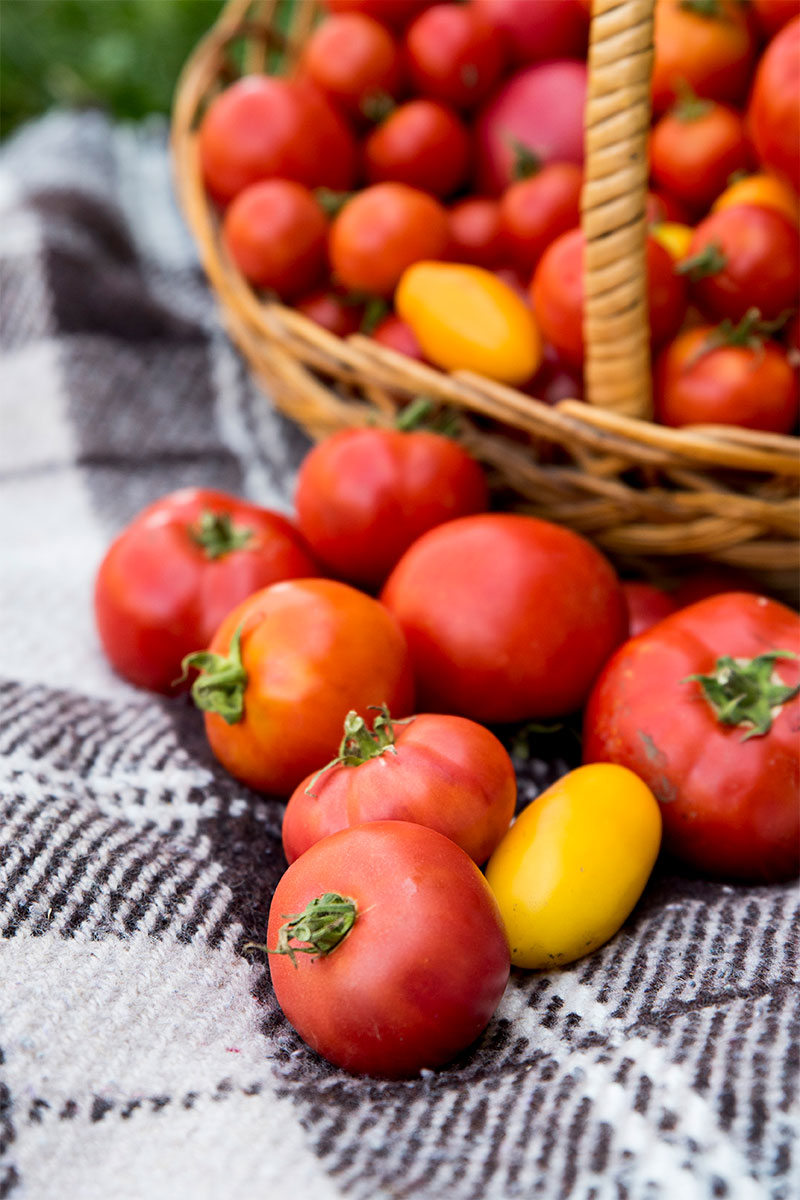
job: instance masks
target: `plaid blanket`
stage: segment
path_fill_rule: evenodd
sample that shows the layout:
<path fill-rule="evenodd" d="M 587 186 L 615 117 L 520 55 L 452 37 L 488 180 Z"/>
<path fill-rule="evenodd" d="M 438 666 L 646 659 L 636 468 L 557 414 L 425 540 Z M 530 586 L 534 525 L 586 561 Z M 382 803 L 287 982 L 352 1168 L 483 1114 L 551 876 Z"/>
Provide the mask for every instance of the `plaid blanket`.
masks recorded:
<path fill-rule="evenodd" d="M 119 129 L 98 114 L 54 114 L 17 133 L 0 155 L 2 569 L 0 573 L 2 710 L 0 731 L 0 1197 L 105 1200 L 418 1197 L 625 1200 L 724 1197 L 784 1200 L 799 1193 L 795 1144 L 798 1071 L 797 894 L 793 888 L 710 885 L 661 865 L 631 919 L 606 948 L 571 967 L 548 973 L 514 972 L 499 1010 L 480 1042 L 449 1068 L 402 1083 L 351 1077 L 321 1061 L 294 1034 L 276 1005 L 263 959 L 241 953 L 244 942 L 263 940 L 270 893 L 285 866 L 280 847 L 281 804 L 246 790 L 216 766 L 192 706 L 136 692 L 111 674 L 99 651 L 90 612 L 94 572 L 112 536 L 148 501 L 183 484 L 211 484 L 288 511 L 294 470 L 308 443 L 259 393 L 224 333 L 173 199 L 163 123 Z M 569 734 L 543 742 L 519 768 L 523 800 L 576 761 Z"/>

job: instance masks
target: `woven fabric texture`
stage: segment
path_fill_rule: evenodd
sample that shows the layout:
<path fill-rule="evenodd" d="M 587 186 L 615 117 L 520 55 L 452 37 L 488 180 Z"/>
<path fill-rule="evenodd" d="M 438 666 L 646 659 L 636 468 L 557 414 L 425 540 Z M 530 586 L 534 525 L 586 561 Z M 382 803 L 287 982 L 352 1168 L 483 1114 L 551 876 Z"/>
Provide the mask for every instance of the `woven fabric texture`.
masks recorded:
<path fill-rule="evenodd" d="M 270 893 L 285 866 L 280 845 L 281 803 L 246 790 L 215 764 L 192 706 L 139 693 L 113 676 L 98 649 L 90 607 L 94 574 L 111 537 L 146 503 L 179 486 L 204 483 L 288 512 L 294 473 L 308 442 L 259 393 L 223 331 L 173 197 L 163 124 L 116 128 L 99 114 L 54 114 L 18 132 L 0 154 L 0 459 L 2 512 L 0 598 L 0 1197 L 82 1200 L 305 1200 L 398 1198 L 640 1200 L 720 1197 L 783 1200 L 800 1193 L 796 1162 L 799 996 L 797 985 L 797 889 L 709 885 L 660 866 L 632 918 L 604 950 L 552 974 L 515 972 L 486 1036 L 449 1068 L 401 1083 L 351 1077 L 319 1060 L 294 1034 L 276 1005 L 263 959 L 241 952 L 247 940 L 263 940 Z M 524 800 L 575 761 L 576 745 L 568 730 L 518 764 Z"/>

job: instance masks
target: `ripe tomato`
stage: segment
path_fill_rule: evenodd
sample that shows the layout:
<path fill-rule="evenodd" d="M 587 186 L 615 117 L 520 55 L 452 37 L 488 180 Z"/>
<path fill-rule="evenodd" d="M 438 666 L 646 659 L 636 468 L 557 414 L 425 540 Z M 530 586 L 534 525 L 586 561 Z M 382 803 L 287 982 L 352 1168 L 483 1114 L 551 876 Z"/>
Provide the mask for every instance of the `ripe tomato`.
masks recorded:
<path fill-rule="evenodd" d="M 769 44 L 761 58 L 755 74 L 747 115 L 748 124 L 758 157 L 764 166 L 782 176 L 791 184 L 796 192 L 800 191 L 800 15 L 786 25 Z"/>
<path fill-rule="evenodd" d="M 582 58 L 586 55 L 588 36 L 588 13 L 579 0 L 516 0 L 472 0 L 471 6 L 504 34 L 514 60 L 520 64 L 563 58 Z"/>
<path fill-rule="evenodd" d="M 750 204 L 774 209 L 796 225 L 800 223 L 800 202 L 796 193 L 784 180 L 764 172 L 759 172 L 733 182 L 719 195 L 712 206 L 712 212 L 742 204 Z"/>
<path fill-rule="evenodd" d="M 758 309 L 764 320 L 774 320 L 796 307 L 800 286 L 800 231 L 774 209 L 751 205 L 739 205 L 712 213 L 697 225 L 686 259 L 677 268 L 691 280 L 691 296 L 705 316 L 712 319 L 740 321 L 752 307 Z"/>
<path fill-rule="evenodd" d="M 542 364 L 529 384 L 525 385 L 522 390 L 526 393 L 549 404 L 555 404 L 564 399 L 583 399 L 583 384 L 582 373 L 563 361 L 557 351 L 550 344 L 544 344 Z"/>
<path fill-rule="evenodd" d="M 364 305 L 354 301 L 345 294 L 338 293 L 334 290 L 323 288 L 311 293 L 294 302 L 294 307 L 322 327 L 339 337 L 346 337 L 359 331 L 364 313 Z"/>
<path fill-rule="evenodd" d="M 668 251 L 676 263 L 682 261 L 687 255 L 694 231 L 691 226 L 672 222 L 666 222 L 649 226 L 652 237 Z"/>
<path fill-rule="evenodd" d="M 580 767 L 561 778 L 525 808 L 503 838 L 486 867 L 486 877 L 498 903 L 508 938 L 513 966 L 548 969 L 575 961 L 603 945 L 619 930 L 640 897 L 657 858 L 661 839 L 661 820 L 658 804 L 651 790 L 634 773 L 623 767 L 605 763 Z"/>
<path fill-rule="evenodd" d="M 566 361 L 576 366 L 582 365 L 584 354 L 582 321 L 583 315 L 583 276 L 584 236 L 579 228 L 558 237 L 543 254 L 532 280 L 530 292 L 537 321 L 545 339 L 553 344 Z M 672 255 L 649 234 L 647 242 L 648 306 L 652 344 L 656 348 L 675 335 L 683 320 L 686 309 L 686 291 L 682 280 L 674 273 Z"/>
<path fill-rule="evenodd" d="M 328 222 L 310 191 L 302 185 L 289 180 L 271 179 L 247 187 L 238 193 L 225 211 L 222 228 L 223 241 L 231 257 L 246 278 L 258 287 L 274 290 L 283 299 L 296 297 L 316 284 L 325 271 Z"/>
<path fill-rule="evenodd" d="M 470 109 L 483 100 L 499 79 L 506 60 L 505 38 L 476 6 L 445 3 L 428 9 L 418 16 L 406 32 L 404 47 L 409 74 L 417 92 L 457 108 Z"/>
<path fill-rule="evenodd" d="M 407 714 L 413 710 L 413 685 L 406 642 L 395 619 L 376 601 L 345 584 L 326 579 L 304 579 L 275 584 L 252 594 L 228 614 L 213 637 L 209 650 L 188 656 L 183 662 L 201 672 L 191 688 L 194 701 L 205 713 L 206 732 L 214 754 L 233 776 L 257 790 L 278 794 L 290 793 L 302 778 L 330 756 L 339 741 L 343 720 L 351 708 L 365 716 L 370 706 L 385 704 L 398 714 Z"/>
<path fill-rule="evenodd" d="M 457 191 L 466 179 L 470 165 L 471 152 L 470 139 L 465 126 L 452 110 L 432 100 L 416 99 L 398 107 L 367 137 L 363 149 L 365 173 L 370 183 L 396 181 L 443 198 Z"/>
<path fill-rule="evenodd" d="M 683 85 L 687 85 L 700 96 L 735 104 L 743 100 L 747 90 L 755 51 L 754 40 L 745 7 L 734 0 L 669 0 L 657 0 L 655 11 L 655 50 L 652 81 L 653 110 L 660 113 L 670 106 Z"/>
<path fill-rule="evenodd" d="M 332 223 L 329 240 L 330 261 L 335 276 L 345 287 L 385 296 L 392 294 L 404 270 L 413 263 L 422 259 L 439 259 L 447 249 L 449 233 L 447 213 L 437 200 L 430 195 L 401 183 L 389 182 L 366 188 L 348 201 Z"/>
<path fill-rule="evenodd" d="M 470 196 L 452 206 L 448 211 L 450 236 L 449 256 L 454 262 L 470 264 L 492 269 L 505 263 L 508 257 L 507 240 L 502 225 L 500 205 L 494 198 Z"/>
<path fill-rule="evenodd" d="M 583 161 L 583 118 L 586 94 L 586 65 L 581 62 L 566 60 L 540 64 L 522 69 L 503 83 L 478 112 L 475 126 L 477 191 L 498 196 L 512 182 L 530 171 L 531 166 L 553 161 L 566 161 L 581 165 Z"/>
<path fill-rule="evenodd" d="M 655 368 L 654 402 L 656 419 L 663 424 L 675 427 L 697 424 L 727 424 L 786 435 L 793 430 L 800 414 L 797 379 L 783 349 L 775 343 L 748 333 L 745 320 L 736 332 L 710 326 L 699 326 L 683 332 L 661 353 Z"/>
<path fill-rule="evenodd" d="M 389 314 L 374 330 L 371 335 L 374 340 L 412 359 L 422 362 L 426 360 L 415 334 L 407 323 L 394 314 Z"/>
<path fill-rule="evenodd" d="M 165 693 L 175 692 L 183 657 L 196 647 L 207 645 L 224 616 L 250 593 L 280 580 L 319 575 L 319 569 L 298 529 L 281 515 L 217 490 L 188 488 L 164 496 L 144 510 L 113 542 L 100 566 L 96 579 L 94 601 L 96 622 L 103 650 L 116 671 L 134 685 Z"/>
<path fill-rule="evenodd" d="M 362 12 L 344 12 L 329 17 L 314 29 L 304 46 L 299 63 L 299 71 L 310 78 L 323 92 L 352 118 L 368 118 L 383 109 L 386 103 L 400 94 L 402 73 L 399 49 L 393 37 L 383 24 Z"/>
<path fill-rule="evenodd" d="M 390 576 L 382 592 L 383 603 L 396 615 L 407 636 L 423 708 L 457 713 L 488 724 L 563 715 L 579 709 L 602 665 L 627 633 L 626 601 L 612 566 L 589 542 L 565 528 L 524 515 L 493 513 L 454 520 L 424 535 L 410 547 Z"/>
<path fill-rule="evenodd" d="M 792 610 L 763 596 L 727 592 L 680 610 L 640 636 L 629 641 L 611 658 L 594 687 L 584 716 L 584 762 L 615 762 L 630 768 L 651 787 L 661 807 L 666 848 L 705 875 L 750 881 L 772 881 L 791 877 L 798 871 L 800 759 L 800 702 L 798 698 L 800 619 Z"/>
<path fill-rule="evenodd" d="M 435 0 L 322 0 L 324 7 L 332 13 L 358 12 L 373 18 L 394 29 L 401 29 L 418 14 L 432 4 Z"/>
<path fill-rule="evenodd" d="M 704 213 L 725 187 L 730 175 L 750 165 L 750 152 L 742 117 L 731 108 L 711 101 L 685 97 L 656 123 L 650 138 L 651 175 L 657 185 L 664 188 L 693 210 Z"/>
<path fill-rule="evenodd" d="M 580 199 L 583 176 L 582 169 L 573 163 L 550 163 L 531 176 L 512 184 L 504 193 L 500 202 L 501 222 L 512 260 L 521 271 L 532 271 L 549 245 L 560 235 L 580 225 Z"/>
<path fill-rule="evenodd" d="M 633 637 L 645 631 L 676 610 L 676 605 L 672 597 L 662 589 L 651 584 L 641 581 L 623 581 L 622 586 L 626 598 L 629 621 L 629 636 Z"/>
<path fill-rule="evenodd" d="M 800 0 L 751 0 L 757 25 L 765 38 L 770 39 L 794 17 L 800 14 Z"/>
<path fill-rule="evenodd" d="M 404 820 L 434 828 L 455 842 L 479 865 L 485 862 L 507 830 L 516 805 L 516 777 L 510 757 L 498 739 L 486 727 L 458 716 L 422 714 L 395 725 L 386 709 L 374 719 L 372 732 L 356 713 L 348 714 L 338 758 L 299 785 L 291 796 L 284 817 L 282 831 L 284 851 L 290 864 L 320 839 L 340 829 L 374 820 Z"/>
<path fill-rule="evenodd" d="M 316 1052 L 349 1072 L 392 1078 L 412 1076 L 447 1063 L 482 1033 L 503 995 L 509 976 L 509 947 L 494 897 L 479 869 L 457 845 L 434 830 L 408 822 L 378 821 L 343 830 L 318 842 L 287 869 L 275 891 L 270 909 L 267 937 L 270 973 L 276 997 L 289 1022 Z"/>
<path fill-rule="evenodd" d="M 199 153 L 203 177 L 210 194 L 224 204 L 250 184 L 269 178 L 278 177 L 297 181 L 309 187 L 325 186 L 337 190 L 347 190 L 354 184 L 356 170 L 356 149 L 353 137 L 344 121 L 322 93 L 309 81 L 284 79 L 263 75 L 251 75 L 236 81 L 212 100 L 201 122 L 199 132 Z"/>
<path fill-rule="evenodd" d="M 406 549 L 424 532 L 451 518 L 484 511 L 489 501 L 485 475 L 477 462 L 453 440 L 431 432 L 364 428 L 339 431 L 316 444 L 302 462 L 298 473 L 295 500 L 298 525 L 325 565 L 343 578 L 366 587 L 379 587 Z"/>

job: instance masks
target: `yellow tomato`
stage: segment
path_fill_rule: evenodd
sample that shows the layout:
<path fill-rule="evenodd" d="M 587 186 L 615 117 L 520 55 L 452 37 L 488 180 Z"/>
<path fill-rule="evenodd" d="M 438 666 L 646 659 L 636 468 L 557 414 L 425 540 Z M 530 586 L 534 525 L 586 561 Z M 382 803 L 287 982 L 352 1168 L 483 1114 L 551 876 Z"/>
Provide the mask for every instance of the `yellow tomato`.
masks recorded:
<path fill-rule="evenodd" d="M 764 173 L 758 173 L 736 181 L 723 191 L 712 206 L 712 211 L 743 204 L 748 204 L 771 208 L 779 212 L 796 225 L 800 219 L 800 201 L 790 186 L 774 176 Z"/>
<path fill-rule="evenodd" d="M 527 968 L 548 968 L 568 963 L 600 947 L 618 931 L 640 897 L 658 855 L 661 838 L 661 814 L 653 793 L 631 770 L 614 764 L 602 763 L 583 766 L 566 775 L 533 801 L 517 818 L 491 857 L 484 872 L 499 904 L 509 941 L 512 964 Z"/>
<path fill-rule="evenodd" d="M 674 260 L 679 261 L 686 256 L 695 230 L 687 225 L 675 222 L 662 222 L 653 226 L 650 231 L 652 235 L 672 256 Z"/>
<path fill-rule="evenodd" d="M 542 355 L 541 339 L 531 311 L 513 289 L 488 270 L 474 266 L 422 260 L 409 267 L 402 276 L 395 295 L 395 306 L 399 315 L 412 329 L 429 361 L 447 370 L 467 369 L 504 383 L 520 384 L 530 379 L 540 364 Z"/>

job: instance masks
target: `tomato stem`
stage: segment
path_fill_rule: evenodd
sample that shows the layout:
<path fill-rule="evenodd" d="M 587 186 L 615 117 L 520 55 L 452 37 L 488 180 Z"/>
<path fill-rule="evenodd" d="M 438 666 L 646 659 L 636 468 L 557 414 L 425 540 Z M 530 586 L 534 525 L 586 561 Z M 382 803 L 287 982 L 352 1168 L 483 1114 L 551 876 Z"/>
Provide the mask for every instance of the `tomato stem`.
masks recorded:
<path fill-rule="evenodd" d="M 178 682 L 184 680 L 192 667 L 201 673 L 192 685 L 191 694 L 194 702 L 201 711 L 217 713 L 228 725 L 237 723 L 244 718 L 244 693 L 249 679 L 243 666 L 241 654 L 241 625 L 233 635 L 228 655 L 224 656 L 210 651 L 200 651 L 189 654 L 182 661 L 183 674 Z"/>
<path fill-rule="evenodd" d="M 215 513 L 206 509 L 201 515 L 197 524 L 188 526 L 188 533 L 192 541 L 202 548 L 208 558 L 213 560 L 222 557 L 234 550 L 246 548 L 254 538 L 253 531 L 247 527 L 234 525 L 230 513 Z"/>
<path fill-rule="evenodd" d="M 511 170 L 511 178 L 513 182 L 520 181 L 537 175 L 542 169 L 543 161 L 540 155 L 530 147 L 518 139 L 512 137 L 508 141 L 514 155 Z"/>
<path fill-rule="evenodd" d="M 691 86 L 685 79 L 680 79 L 676 85 L 677 100 L 672 109 L 672 114 L 675 118 L 683 123 L 691 123 L 710 113 L 714 107 L 713 101 L 699 97 Z"/>
<path fill-rule="evenodd" d="M 719 244 L 712 242 L 695 255 L 685 259 L 675 266 L 674 271 L 680 275 L 687 275 L 692 283 L 704 278 L 718 274 L 727 266 L 727 257 Z"/>
<path fill-rule="evenodd" d="M 683 10 L 700 16 L 712 18 L 719 18 L 722 16 L 720 8 L 719 0 L 680 0 L 679 7 Z"/>
<path fill-rule="evenodd" d="M 741 741 L 756 736 L 763 736 L 768 733 L 783 704 L 800 693 L 800 684 L 793 687 L 784 684 L 774 672 L 774 664 L 777 658 L 798 658 L 796 653 L 786 650 L 776 650 L 758 656 L 750 660 L 721 656 L 716 662 L 714 671 L 709 675 L 696 674 L 686 677 L 682 682 L 696 681 L 701 685 L 704 696 L 721 724 L 740 726 L 748 729 Z"/>
<path fill-rule="evenodd" d="M 297 968 L 296 953 L 303 953 L 318 957 L 326 956 L 338 947 L 353 927 L 358 914 L 356 902 L 352 899 L 336 893 L 326 893 L 311 901 L 300 914 L 282 914 L 287 921 L 279 928 L 276 948 L 267 950 L 268 954 L 287 955 L 295 968 Z"/>
<path fill-rule="evenodd" d="M 414 719 L 413 717 L 394 722 L 386 704 L 379 706 L 369 706 L 376 709 L 378 715 L 374 718 L 372 730 L 369 730 L 365 721 L 354 709 L 347 714 L 344 723 L 344 733 L 337 756 L 315 773 L 305 790 L 306 794 L 314 796 L 313 787 L 323 774 L 335 766 L 356 766 L 389 752 L 396 754 L 395 738 L 395 726 L 407 724 Z"/>

